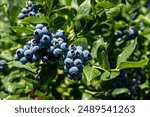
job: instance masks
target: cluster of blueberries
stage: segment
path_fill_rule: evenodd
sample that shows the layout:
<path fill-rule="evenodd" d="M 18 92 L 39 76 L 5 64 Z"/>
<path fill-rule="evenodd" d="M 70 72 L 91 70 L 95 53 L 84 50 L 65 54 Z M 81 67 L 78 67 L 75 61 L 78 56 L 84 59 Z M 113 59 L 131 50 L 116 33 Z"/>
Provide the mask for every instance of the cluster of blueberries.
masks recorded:
<path fill-rule="evenodd" d="M 6 61 L 2 59 L 0 59 L 0 71 L 3 70 L 6 64 Z"/>
<path fill-rule="evenodd" d="M 26 64 L 28 62 L 36 62 L 41 60 L 44 62 L 48 61 L 55 62 L 62 62 L 64 65 L 64 70 L 67 74 L 70 79 L 81 79 L 82 75 L 81 75 L 83 68 L 83 66 L 87 64 L 90 59 L 92 59 L 92 57 L 91 53 L 87 50 L 82 50 L 84 49 L 80 46 L 76 46 L 72 44 L 71 44 L 68 46 L 66 42 L 65 32 L 64 31 L 59 29 L 55 33 L 51 33 L 48 27 L 47 27 L 42 24 L 37 24 L 35 28 L 36 28 L 34 32 L 34 38 L 30 40 L 27 44 L 17 50 L 15 55 L 14 58 L 16 61 L 20 61 L 22 64 Z"/>
<path fill-rule="evenodd" d="M 140 86 L 142 82 L 145 82 L 141 80 L 145 79 L 143 78 L 143 74 L 142 72 L 141 74 L 142 70 L 140 70 L 138 75 L 142 77 L 140 78 L 141 77 L 137 78 L 136 78 L 133 76 L 127 76 L 129 75 L 131 71 L 129 70 L 122 70 L 118 78 L 117 79 L 112 85 L 114 88 L 118 88 L 125 87 L 129 89 L 130 91 L 130 96 L 132 97 L 136 97 L 139 93 Z"/>
<path fill-rule="evenodd" d="M 24 19 L 26 17 L 30 16 L 34 16 L 38 17 L 39 15 L 39 11 L 40 5 L 34 4 L 33 3 L 31 0 L 28 0 L 27 3 L 28 6 L 24 8 L 23 7 L 20 14 L 19 12 L 18 18 L 20 19 Z"/>
<path fill-rule="evenodd" d="M 125 28 L 121 29 L 118 31 L 117 31 L 115 35 L 120 38 L 123 38 L 121 37 L 125 36 L 129 39 L 133 39 L 137 37 L 138 35 L 138 31 L 136 29 L 129 27 L 131 28 Z"/>

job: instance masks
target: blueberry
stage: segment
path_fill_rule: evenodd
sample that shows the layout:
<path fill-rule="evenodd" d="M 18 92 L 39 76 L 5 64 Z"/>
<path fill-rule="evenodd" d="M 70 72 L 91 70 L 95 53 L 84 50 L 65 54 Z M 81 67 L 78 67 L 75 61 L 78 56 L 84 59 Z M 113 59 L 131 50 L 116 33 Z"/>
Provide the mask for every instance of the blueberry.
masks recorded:
<path fill-rule="evenodd" d="M 42 24 L 37 24 L 36 27 L 36 29 L 41 29 L 45 26 Z"/>
<path fill-rule="evenodd" d="M 78 76 L 79 70 L 77 67 L 71 67 L 69 70 L 69 74 L 71 77 L 75 77 L 77 74 Z"/>
<path fill-rule="evenodd" d="M 82 62 L 81 59 L 77 59 L 74 61 L 74 65 L 78 67 L 78 66 L 82 66 Z"/>
<path fill-rule="evenodd" d="M 62 55 L 62 50 L 58 48 L 56 48 L 55 50 L 54 48 L 53 54 L 54 56 L 59 57 Z"/>
<path fill-rule="evenodd" d="M 70 67 L 73 65 L 73 60 L 69 58 L 66 58 L 64 61 L 65 66 Z"/>
<path fill-rule="evenodd" d="M 79 46 L 77 46 L 76 49 L 83 50 L 83 47 Z"/>
<path fill-rule="evenodd" d="M 24 8 L 20 11 L 24 14 L 26 14 L 28 11 L 28 9 L 26 8 Z"/>
<path fill-rule="evenodd" d="M 16 53 L 20 59 L 22 57 L 24 53 L 24 49 L 21 48 L 17 50 Z"/>
<path fill-rule="evenodd" d="M 32 59 L 33 63 L 34 62 L 39 60 L 39 56 L 37 54 L 33 54 Z"/>
<path fill-rule="evenodd" d="M 23 13 L 19 13 L 18 18 L 21 19 L 25 18 L 25 14 Z"/>
<path fill-rule="evenodd" d="M 14 59 L 14 60 L 19 61 L 20 60 L 17 54 L 15 54 Z"/>
<path fill-rule="evenodd" d="M 50 46 L 49 50 L 51 51 L 49 52 L 53 52 L 55 48 L 54 46 Z"/>
<path fill-rule="evenodd" d="M 28 59 L 31 58 L 33 54 L 32 50 L 27 50 L 24 52 L 24 56 Z"/>
<path fill-rule="evenodd" d="M 35 16 L 35 12 L 31 11 L 30 11 L 28 15 L 29 16 Z"/>
<path fill-rule="evenodd" d="M 49 31 L 48 27 L 43 27 L 42 29 L 42 33 L 45 34 L 49 35 L 50 33 L 50 29 Z"/>
<path fill-rule="evenodd" d="M 42 42 L 46 44 L 50 43 L 50 37 L 47 35 L 43 35 L 41 39 L 40 38 L 40 42 Z"/>
<path fill-rule="evenodd" d="M 38 53 L 39 49 L 40 50 L 39 46 L 34 46 L 32 49 L 33 54 L 34 53 Z"/>
<path fill-rule="evenodd" d="M 64 41 L 63 39 L 59 37 L 57 40 L 58 40 L 60 46 Z"/>
<path fill-rule="evenodd" d="M 69 50 L 71 51 L 68 51 L 67 56 L 69 58 L 75 58 L 75 54 L 73 50 Z"/>
<path fill-rule="evenodd" d="M 64 71 L 67 73 L 69 73 L 69 70 L 67 66 L 64 66 Z"/>
<path fill-rule="evenodd" d="M 67 48 L 67 43 L 62 43 L 60 46 L 60 47 L 62 50 L 66 50 Z"/>
<path fill-rule="evenodd" d="M 68 49 L 71 50 L 76 50 L 76 46 L 72 44 L 70 45 L 69 45 Z"/>
<path fill-rule="evenodd" d="M 28 45 L 24 45 L 26 46 L 23 46 L 24 51 L 30 49 L 30 46 Z"/>
<path fill-rule="evenodd" d="M 31 0 L 28 0 L 27 2 L 28 6 L 32 6 L 33 4 Z"/>
<path fill-rule="evenodd" d="M 22 64 L 26 64 L 27 62 L 27 61 L 26 57 L 22 57 L 20 60 L 20 61 Z"/>
<path fill-rule="evenodd" d="M 92 56 L 88 50 L 84 50 L 83 52 L 83 56 L 85 60 L 93 59 L 92 58 Z"/>
<path fill-rule="evenodd" d="M 82 50 L 78 49 L 76 51 L 75 49 L 75 54 L 77 57 L 81 57 L 82 55 Z"/>
<path fill-rule="evenodd" d="M 53 35 L 53 37 L 59 38 L 60 37 L 64 38 L 65 37 L 65 33 L 64 30 L 58 29 Z"/>
<path fill-rule="evenodd" d="M 4 60 L 0 60 L 0 65 L 5 65 L 6 63 L 6 61 Z"/>
<path fill-rule="evenodd" d="M 42 32 L 42 30 L 40 29 L 36 29 L 34 32 L 34 36 L 41 36 Z"/>

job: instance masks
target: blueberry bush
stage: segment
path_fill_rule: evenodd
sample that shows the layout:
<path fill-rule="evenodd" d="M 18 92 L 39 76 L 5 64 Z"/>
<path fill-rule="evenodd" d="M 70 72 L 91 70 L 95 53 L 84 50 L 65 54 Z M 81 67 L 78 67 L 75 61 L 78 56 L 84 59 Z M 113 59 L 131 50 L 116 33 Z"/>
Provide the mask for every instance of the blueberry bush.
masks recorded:
<path fill-rule="evenodd" d="M 150 99 L 150 64 L 149 60 L 150 54 L 150 4 L 149 0 L 69 0 L 1 0 L 0 3 L 0 99 L 10 100 L 81 100 L 113 100 L 117 99 L 122 100 L 145 100 Z"/>

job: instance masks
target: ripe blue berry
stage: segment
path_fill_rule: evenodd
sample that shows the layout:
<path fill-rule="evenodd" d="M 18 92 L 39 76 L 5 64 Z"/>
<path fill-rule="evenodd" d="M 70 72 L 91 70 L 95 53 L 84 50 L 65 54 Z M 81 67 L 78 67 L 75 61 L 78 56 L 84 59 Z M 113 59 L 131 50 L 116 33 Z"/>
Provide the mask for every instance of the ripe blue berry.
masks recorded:
<path fill-rule="evenodd" d="M 29 16 L 35 16 L 35 12 L 31 11 L 30 11 L 28 15 Z"/>
<path fill-rule="evenodd" d="M 50 37 L 47 35 L 43 35 L 41 39 L 40 38 L 40 42 L 47 44 L 50 43 Z"/>
<path fill-rule="evenodd" d="M 75 77 L 77 74 L 78 76 L 79 70 L 77 67 L 71 67 L 69 70 L 69 74 L 71 77 Z"/>
<path fill-rule="evenodd" d="M 67 48 L 67 43 L 62 43 L 60 46 L 60 47 L 62 50 L 66 50 Z"/>
<path fill-rule="evenodd" d="M 76 46 L 72 44 L 70 45 L 69 45 L 68 49 L 71 50 L 76 50 Z"/>
<path fill-rule="evenodd" d="M 22 64 L 26 64 L 27 62 L 27 61 L 26 57 L 22 57 L 20 60 L 20 61 Z"/>
<path fill-rule="evenodd" d="M 28 9 L 26 8 L 24 8 L 20 11 L 25 14 L 28 12 Z"/>
<path fill-rule="evenodd" d="M 27 50 L 24 52 L 24 56 L 28 59 L 31 58 L 33 54 L 32 50 Z"/>
<path fill-rule="evenodd" d="M 70 67 L 73 65 L 73 60 L 69 58 L 66 58 L 64 61 L 65 66 Z"/>
<path fill-rule="evenodd" d="M 50 29 L 49 31 L 48 27 L 43 27 L 42 29 L 42 33 L 45 34 L 49 35 L 50 33 Z"/>
<path fill-rule="evenodd" d="M 54 48 L 53 54 L 54 56 L 59 57 L 62 55 L 62 50 L 58 48 L 56 48 L 55 50 Z"/>
<path fill-rule="evenodd" d="M 36 29 L 34 32 L 34 36 L 41 36 L 42 32 L 42 30 L 40 29 Z"/>
<path fill-rule="evenodd" d="M 82 66 L 82 62 L 81 59 L 77 59 L 74 61 L 74 65 L 78 67 L 81 66 Z"/>
<path fill-rule="evenodd" d="M 42 24 L 37 24 L 36 27 L 36 29 L 41 29 L 45 26 Z"/>
<path fill-rule="evenodd" d="M 20 60 L 17 54 L 15 54 L 14 59 L 14 60 L 19 61 Z"/>
<path fill-rule="evenodd" d="M 19 58 L 21 58 L 23 56 L 24 52 L 25 51 L 21 48 L 17 50 L 16 53 Z"/>
<path fill-rule="evenodd" d="M 25 14 L 23 13 L 19 13 L 18 17 L 19 19 L 23 19 L 25 16 Z"/>

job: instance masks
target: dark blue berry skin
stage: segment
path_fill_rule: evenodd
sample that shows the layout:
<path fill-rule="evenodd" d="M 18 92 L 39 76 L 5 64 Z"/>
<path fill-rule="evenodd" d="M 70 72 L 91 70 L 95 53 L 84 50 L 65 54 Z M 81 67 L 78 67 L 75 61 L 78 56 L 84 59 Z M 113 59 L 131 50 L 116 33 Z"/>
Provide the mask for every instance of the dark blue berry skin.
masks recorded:
<path fill-rule="evenodd" d="M 39 55 L 35 54 L 33 54 L 32 59 L 33 62 L 39 61 L 40 59 Z"/>
<path fill-rule="evenodd" d="M 20 60 L 20 61 L 22 64 L 26 64 L 27 62 L 27 61 L 26 57 L 22 57 Z"/>
<path fill-rule="evenodd" d="M 0 59 L 0 71 L 4 69 L 6 64 L 6 60 Z"/>
<path fill-rule="evenodd" d="M 83 56 L 85 61 L 88 60 L 92 59 L 92 56 L 88 50 L 84 50 L 83 52 Z"/>
<path fill-rule="evenodd" d="M 30 49 L 30 46 L 28 45 L 24 45 L 26 46 L 23 46 L 24 51 Z"/>
<path fill-rule="evenodd" d="M 19 58 L 23 57 L 24 53 L 24 49 L 21 48 L 17 50 L 16 53 Z"/>
<path fill-rule="evenodd" d="M 40 29 L 36 29 L 34 32 L 34 36 L 36 40 L 39 40 L 42 36 L 42 30 Z"/>
<path fill-rule="evenodd" d="M 54 33 L 52 34 L 53 38 L 59 38 L 59 37 L 63 39 L 65 41 L 66 41 L 65 34 L 64 30 L 59 30 L 61 29 L 58 30 Z"/>
<path fill-rule="evenodd" d="M 47 44 L 51 43 L 50 42 L 50 37 L 49 36 L 44 34 L 40 40 L 40 42 Z"/>
<path fill-rule="evenodd" d="M 0 60 L 0 65 L 5 65 L 6 63 L 6 61 L 4 60 Z"/>
<path fill-rule="evenodd" d="M 49 31 L 48 27 L 43 27 L 42 29 L 42 33 L 48 35 L 52 35 L 50 33 L 50 29 Z"/>
<path fill-rule="evenodd" d="M 18 17 L 19 19 L 23 19 L 27 16 L 23 13 L 19 13 Z"/>
<path fill-rule="evenodd" d="M 20 11 L 25 14 L 26 13 L 28 12 L 28 9 L 26 8 L 24 8 Z"/>
<path fill-rule="evenodd" d="M 72 44 L 70 45 L 69 45 L 68 49 L 71 50 L 76 50 L 76 46 Z"/>
<path fill-rule="evenodd" d="M 32 54 L 37 54 L 35 55 L 39 54 L 40 50 L 39 46 L 35 46 L 30 50 L 34 53 Z"/>
<path fill-rule="evenodd" d="M 20 59 L 17 54 L 15 54 L 14 59 L 15 61 L 19 61 Z"/>
<path fill-rule="evenodd" d="M 38 17 L 39 15 L 39 11 L 40 5 L 33 4 L 32 1 L 28 1 L 27 4 L 28 6 L 24 8 L 23 7 L 20 14 L 19 12 L 18 18 L 20 19 L 24 19 L 25 17 L 34 16 Z"/>
<path fill-rule="evenodd" d="M 76 77 L 79 73 L 79 69 L 76 67 L 71 67 L 69 70 L 69 75 L 72 77 Z"/>
<path fill-rule="evenodd" d="M 56 57 L 61 57 L 62 53 L 62 50 L 58 48 L 56 48 L 55 50 L 54 48 L 53 55 Z"/>
<path fill-rule="evenodd" d="M 68 51 L 67 56 L 69 58 L 75 58 L 75 54 L 73 50 L 69 50 L 71 51 Z"/>
<path fill-rule="evenodd" d="M 24 52 L 24 56 L 28 59 L 32 58 L 33 52 L 32 50 L 27 50 Z"/>
<path fill-rule="evenodd" d="M 63 42 L 65 43 L 61 43 L 60 47 L 63 51 L 67 50 L 67 43 Z"/>
<path fill-rule="evenodd" d="M 67 67 L 71 67 L 73 64 L 73 60 L 69 58 L 66 58 L 64 61 L 65 66 Z"/>
<path fill-rule="evenodd" d="M 28 6 L 32 6 L 33 4 L 31 0 L 28 0 L 27 2 Z"/>
<path fill-rule="evenodd" d="M 82 66 L 82 62 L 81 59 L 76 59 L 74 62 L 74 66 L 78 67 Z"/>
<path fill-rule="evenodd" d="M 41 29 L 41 31 L 44 26 L 43 24 L 37 24 L 36 27 L 36 29 Z"/>
<path fill-rule="evenodd" d="M 75 49 L 75 53 L 76 57 L 79 57 L 79 59 L 82 55 L 82 50 L 81 49 L 77 49 L 76 51 Z"/>

